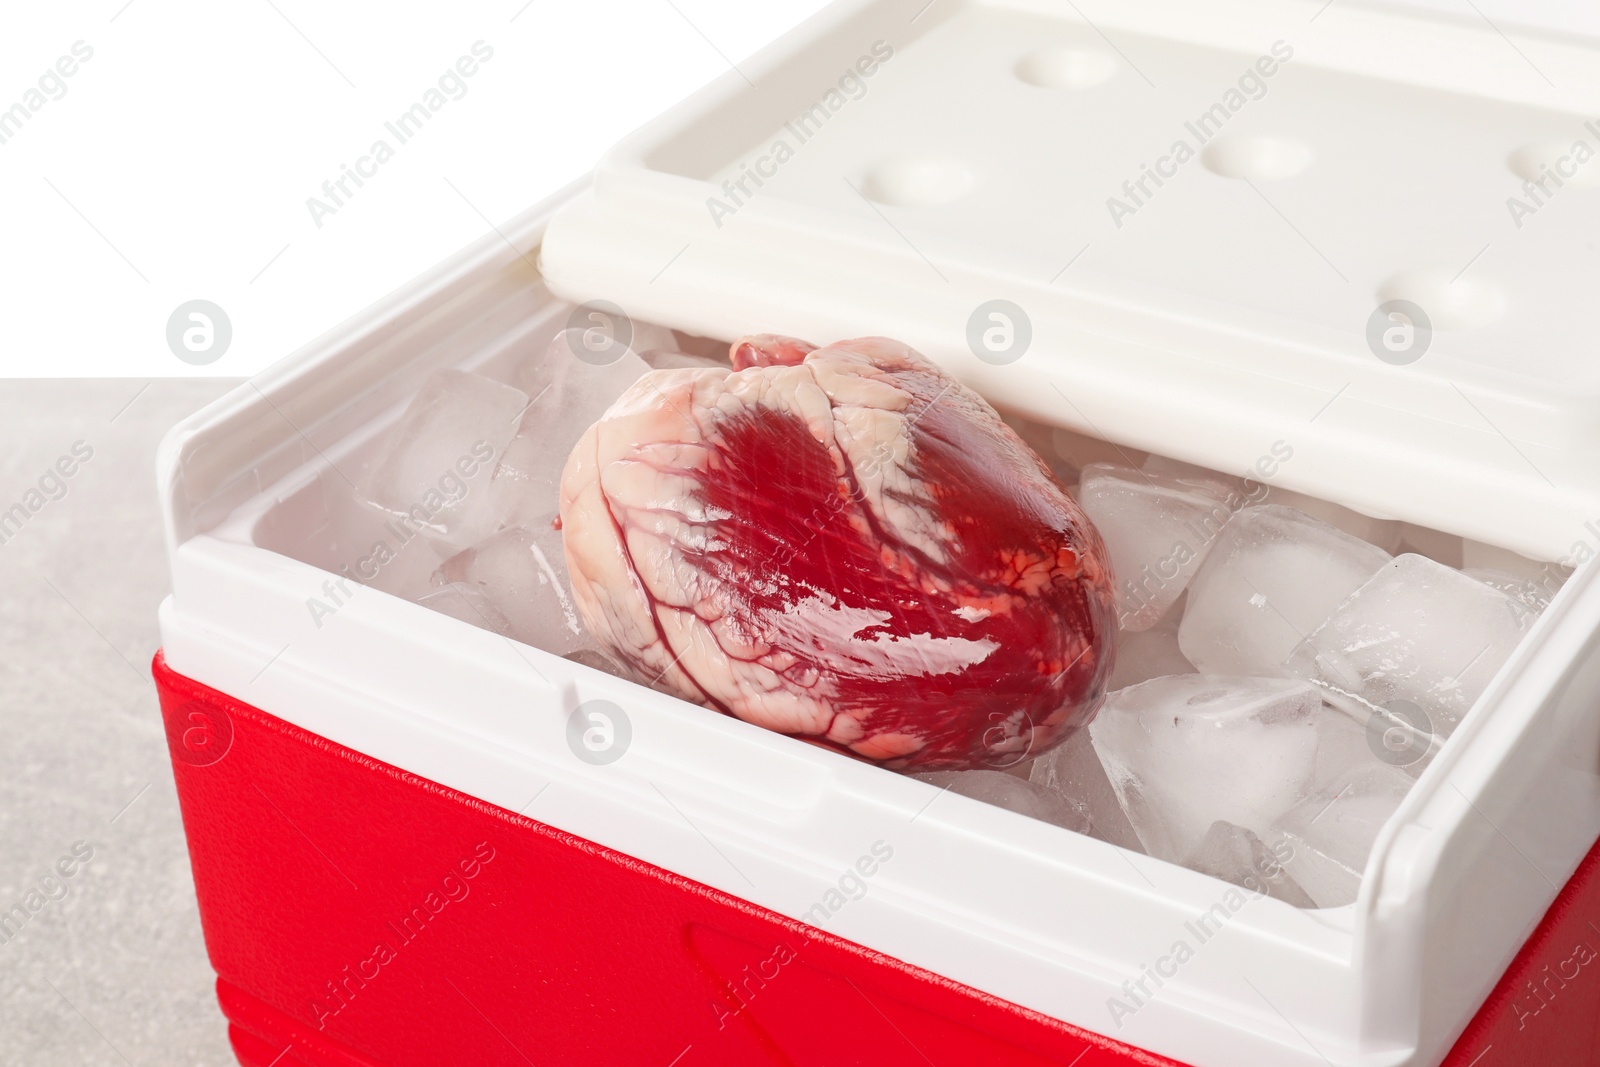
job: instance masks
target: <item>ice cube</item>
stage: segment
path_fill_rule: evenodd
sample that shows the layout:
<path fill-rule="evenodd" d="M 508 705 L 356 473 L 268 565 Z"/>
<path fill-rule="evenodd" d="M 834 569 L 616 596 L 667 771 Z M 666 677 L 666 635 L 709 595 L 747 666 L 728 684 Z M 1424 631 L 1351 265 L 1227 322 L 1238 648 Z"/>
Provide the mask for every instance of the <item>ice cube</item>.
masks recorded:
<path fill-rule="evenodd" d="M 1319 739 L 1313 783 L 1314 788 L 1321 789 L 1351 770 L 1376 760 L 1369 738 L 1367 727 L 1355 718 L 1336 708 L 1325 705 L 1317 713 L 1316 720 Z"/>
<path fill-rule="evenodd" d="M 1506 593 L 1526 605 L 1537 614 L 1544 610 L 1572 573 L 1571 567 L 1556 563 L 1540 562 L 1510 551 L 1468 539 L 1463 545 L 1463 572 Z"/>
<path fill-rule="evenodd" d="M 594 348 L 586 343 L 584 330 L 566 329 L 557 333 L 544 351 L 523 364 L 518 370 L 518 385 L 534 400 L 540 411 L 553 414 L 565 406 L 578 405 L 583 408 L 585 430 L 624 391 L 650 369 L 634 350 L 626 347 Z"/>
<path fill-rule="evenodd" d="M 1205 495 L 1223 501 L 1231 511 L 1244 506 L 1246 494 L 1245 479 L 1224 474 L 1218 471 L 1160 455 L 1150 454 L 1140 467 L 1145 473 L 1189 487 Z"/>
<path fill-rule="evenodd" d="M 1123 630 L 1142 631 L 1153 626 L 1181 595 L 1230 516 L 1226 488 L 1173 474 L 1095 463 L 1083 469 L 1077 499 L 1104 539 L 1116 579 L 1119 619 Z"/>
<path fill-rule="evenodd" d="M 1183 675 L 1156 679 L 1111 694 L 1089 729 L 1094 747 L 1129 820 L 1150 855 L 1182 864 L 1193 854 L 1213 823 L 1222 819 L 1263 835 L 1276 819 L 1307 794 L 1314 773 L 1318 740 L 1315 720 L 1322 703 L 1317 688 L 1297 679 Z"/>
<path fill-rule="evenodd" d="M 561 656 L 592 644 L 579 622 L 567 585 L 559 532 L 546 527 L 535 530 L 519 527 L 503 530 L 480 544 L 449 559 L 440 570 L 447 580 L 477 590 L 505 620 L 507 636 Z"/>
<path fill-rule="evenodd" d="M 1075 731 L 1065 742 L 1032 761 L 1030 782 L 1061 795 L 1087 818 L 1089 835 L 1118 846 L 1142 853 L 1143 847 L 1129 820 L 1092 744 L 1088 729 Z"/>
<path fill-rule="evenodd" d="M 1090 828 L 1087 814 L 1059 793 L 1001 771 L 980 769 L 964 771 L 940 771 L 921 773 L 913 776 L 937 787 L 1036 819 L 1084 833 Z"/>
<path fill-rule="evenodd" d="M 496 463 L 517 430 L 518 420 L 528 402 L 528 396 L 514 387 L 477 375 L 450 369 L 437 371 L 427 378 L 393 429 L 389 447 L 371 474 L 366 496 L 373 505 L 454 549 L 464 548 L 492 532 L 497 525 L 487 489 Z"/>
<path fill-rule="evenodd" d="M 1380 829 L 1398 807 L 1412 785 L 1412 779 L 1400 770 L 1372 762 L 1352 769 L 1284 815 L 1264 838 L 1272 852 L 1282 860 L 1285 869 L 1321 909 L 1354 903 L 1369 855 Z"/>
<path fill-rule="evenodd" d="M 1225 527 L 1193 582 L 1179 633 L 1180 649 L 1197 670 L 1213 674 L 1288 675 L 1283 662 L 1295 646 L 1347 597 L 1391 558 L 1386 552 L 1303 512 L 1275 505 L 1260 505 L 1240 510 Z"/>
<path fill-rule="evenodd" d="M 1416 554 L 1404 554 L 1383 567 L 1295 649 L 1287 664 L 1298 675 L 1314 682 L 1354 714 L 1376 712 L 1395 702 L 1408 702 L 1420 708 L 1435 735 L 1448 737 L 1513 651 L 1532 622 L 1532 614 L 1506 594 L 1445 565 Z"/>
<path fill-rule="evenodd" d="M 521 367 L 519 379 L 530 398 L 516 431 L 493 475 L 492 508 L 503 526 L 523 524 L 557 511 L 560 475 L 576 442 L 624 391 L 652 368 L 631 350 L 597 356 L 584 349 L 582 332 L 571 328 L 558 334 L 542 355 Z M 590 360 L 603 357 L 612 361 L 598 365 Z"/>
<path fill-rule="evenodd" d="M 350 492 L 348 485 L 330 472 L 316 489 L 323 505 L 322 521 L 310 530 L 259 531 L 274 549 L 374 588 L 414 601 L 435 589 L 435 573 L 445 558 L 415 524 L 381 511 Z M 278 540 L 279 535 L 298 536 L 300 541 L 291 548 Z"/>
<path fill-rule="evenodd" d="M 1462 573 L 1506 594 L 1529 611 L 1534 616 L 1541 614 L 1548 606 L 1555 592 L 1542 583 L 1529 580 L 1501 571 L 1489 569 L 1467 568 Z"/>
<path fill-rule="evenodd" d="M 517 434 L 508 444 L 493 475 L 490 492 L 496 516 L 504 527 L 525 526 L 558 511 L 560 479 L 567 455 L 557 456 L 557 452 L 535 429 Z"/>
<path fill-rule="evenodd" d="M 608 365 L 627 352 L 637 354 L 652 350 L 679 351 L 675 332 L 666 327 L 631 318 L 606 309 L 602 304 L 589 304 L 573 308 L 564 330 L 557 334 L 556 341 L 563 344 L 587 364 L 598 366 Z"/>
<path fill-rule="evenodd" d="M 1178 631 L 1186 601 L 1185 593 L 1155 625 L 1145 631 L 1133 632 L 1124 630 L 1115 635 L 1117 640 L 1113 670 L 1106 691 L 1111 692 L 1155 678 L 1170 675 L 1195 673 L 1194 668 L 1183 655 L 1178 643 Z"/>
<path fill-rule="evenodd" d="M 1406 523 L 1402 525 L 1402 543 L 1397 552 L 1419 554 L 1451 567 L 1460 568 L 1464 563 L 1464 543 L 1461 537 L 1414 524 Z"/>
<path fill-rule="evenodd" d="M 1196 851 L 1185 864 L 1191 869 L 1233 884 L 1258 895 L 1268 895 L 1297 907 L 1311 908 L 1317 905 L 1283 868 L 1283 859 L 1266 846 L 1258 836 L 1247 829 L 1219 820 L 1213 824 Z M 1284 856 L 1291 854 L 1285 846 Z"/>
<path fill-rule="evenodd" d="M 438 587 L 441 581 L 437 574 L 445 558 L 434 541 L 407 528 L 395 518 L 385 524 L 381 534 L 355 563 L 352 572 L 371 587 L 417 602 Z"/>
<path fill-rule="evenodd" d="M 1293 508 L 1338 528 L 1360 539 L 1392 553 L 1398 550 L 1402 534 L 1402 524 L 1395 520 L 1377 519 L 1338 504 L 1300 493 L 1278 487 L 1272 487 L 1263 502 Z"/>

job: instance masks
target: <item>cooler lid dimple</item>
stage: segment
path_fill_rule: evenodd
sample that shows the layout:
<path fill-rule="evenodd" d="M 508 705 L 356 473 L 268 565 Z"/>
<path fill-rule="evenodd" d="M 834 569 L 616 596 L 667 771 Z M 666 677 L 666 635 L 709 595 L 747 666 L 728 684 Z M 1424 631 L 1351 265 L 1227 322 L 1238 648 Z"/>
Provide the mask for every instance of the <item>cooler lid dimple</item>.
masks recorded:
<path fill-rule="evenodd" d="M 1382 6 L 1236 0 L 1198 10 L 1172 0 L 1093 4 L 847 0 L 624 141 L 600 164 L 594 188 L 555 217 L 545 238 L 541 264 L 553 288 L 573 300 L 607 298 L 634 316 L 708 334 L 785 331 L 818 343 L 869 333 L 895 335 L 926 352 L 998 402 L 1126 443 L 1555 560 L 1578 556 L 1600 507 L 1600 363 L 1589 301 L 1600 286 L 1600 49 L 1588 42 Z"/>

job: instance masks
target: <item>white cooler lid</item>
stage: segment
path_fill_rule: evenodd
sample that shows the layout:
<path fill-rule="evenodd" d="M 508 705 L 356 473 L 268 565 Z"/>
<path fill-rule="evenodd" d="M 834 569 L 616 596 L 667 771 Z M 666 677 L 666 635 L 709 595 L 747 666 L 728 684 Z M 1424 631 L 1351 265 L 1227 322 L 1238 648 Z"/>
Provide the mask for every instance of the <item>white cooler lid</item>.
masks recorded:
<path fill-rule="evenodd" d="M 997 402 L 1113 440 L 1244 475 L 1283 442 L 1294 454 L 1270 476 L 1274 484 L 1555 560 L 1570 560 L 1600 512 L 1600 363 L 1591 311 L 1600 269 L 1600 118 L 1600 51 L 1589 42 L 1391 7 L 1289 0 L 956 3 L 952 0 L 846 0 L 624 141 L 601 162 L 594 188 L 555 217 L 544 240 L 541 265 L 554 290 L 572 300 L 609 299 L 634 316 L 704 333 L 787 332 L 820 343 L 867 333 L 893 335 L 924 351 Z M 1395 299 L 1422 307 L 1411 332 L 1378 308 Z"/>

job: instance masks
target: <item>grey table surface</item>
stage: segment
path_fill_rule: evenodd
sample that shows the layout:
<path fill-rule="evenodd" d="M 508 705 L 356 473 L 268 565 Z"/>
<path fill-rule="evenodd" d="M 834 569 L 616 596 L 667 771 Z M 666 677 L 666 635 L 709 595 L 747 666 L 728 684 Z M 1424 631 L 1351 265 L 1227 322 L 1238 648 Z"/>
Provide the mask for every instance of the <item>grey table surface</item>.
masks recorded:
<path fill-rule="evenodd" d="M 5 580 L 0 696 L 0 916 L 20 905 L 27 917 L 13 935 L 0 923 L 0 1064 L 229 1067 L 234 1064 L 203 945 L 179 810 L 149 666 L 158 645 L 156 610 L 169 585 L 153 478 L 155 448 L 166 429 L 235 384 L 223 381 L 11 381 L 0 381 L 0 515 L 20 503 L 30 511 L 20 529 L 0 525 L 0 571 Z M 93 455 L 62 483 L 40 479 L 80 441 Z M 55 865 L 75 847 L 93 854 L 70 878 L 61 878 Z"/>

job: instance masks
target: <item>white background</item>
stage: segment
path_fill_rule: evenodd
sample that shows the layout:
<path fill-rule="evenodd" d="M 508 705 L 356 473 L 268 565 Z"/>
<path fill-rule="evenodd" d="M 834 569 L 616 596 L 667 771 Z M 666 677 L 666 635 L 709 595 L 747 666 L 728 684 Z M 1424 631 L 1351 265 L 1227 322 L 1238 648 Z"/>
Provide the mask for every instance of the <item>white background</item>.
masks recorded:
<path fill-rule="evenodd" d="M 822 0 L 645 0 L 315 4 L 304 0 L 98 0 L 92 3 L 9 5 L 0 39 L 0 111 L 14 104 L 79 39 L 94 49 L 58 100 L 49 100 L 0 151 L 0 377 L 242 375 L 255 373 L 586 171 L 611 143 L 823 6 Z M 382 126 L 407 109 L 480 38 L 495 52 L 452 100 L 335 214 L 316 227 L 305 202 L 380 137 L 398 145 Z M 166 319 L 179 304 L 198 297 L 217 303 L 231 318 L 234 341 L 220 360 L 201 368 L 182 363 L 166 348 Z"/>
<path fill-rule="evenodd" d="M 610 143 L 822 7 L 822 0 L 508 0 L 447 4 L 350 2 L 334 5 L 298 0 L 97 0 L 91 3 L 12 5 L 0 37 L 0 111 L 14 104 L 79 39 L 95 51 L 53 99 L 0 148 L 0 377 L 251 375 L 586 171 Z M 452 100 L 335 214 L 315 226 L 305 201 L 384 136 L 383 124 L 407 109 L 479 39 L 495 50 L 458 100 Z M 177 305 L 199 297 L 219 304 L 232 320 L 233 342 L 223 358 L 203 368 L 180 362 L 166 346 L 166 321 Z M 1577 0 L 1417 0 L 1461 15 L 1600 30 L 1600 8 Z"/>

